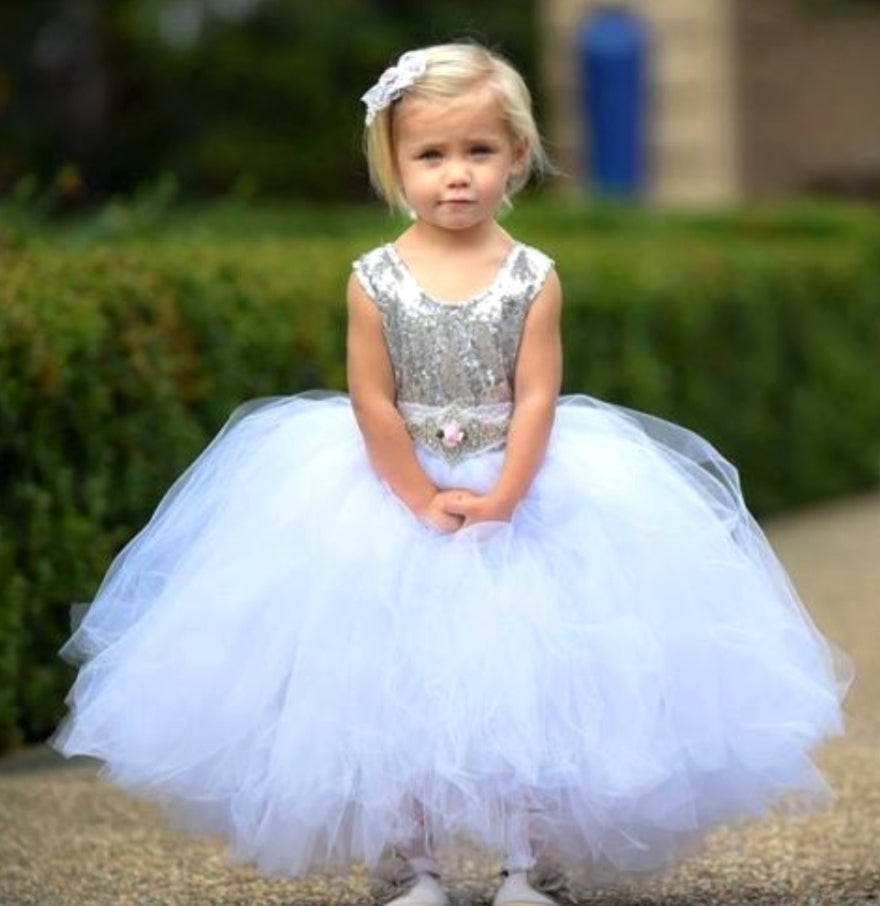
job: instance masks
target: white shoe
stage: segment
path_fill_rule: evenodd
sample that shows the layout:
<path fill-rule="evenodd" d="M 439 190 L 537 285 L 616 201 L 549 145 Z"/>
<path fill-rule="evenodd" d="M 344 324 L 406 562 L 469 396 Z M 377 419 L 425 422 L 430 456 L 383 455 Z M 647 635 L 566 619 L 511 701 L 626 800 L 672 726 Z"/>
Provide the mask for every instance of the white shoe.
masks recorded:
<path fill-rule="evenodd" d="M 492 906 L 559 906 L 557 901 L 546 896 L 535 890 L 529 883 L 525 872 L 503 873 L 503 882 L 492 902 Z"/>
<path fill-rule="evenodd" d="M 418 873 L 416 877 L 414 886 L 404 895 L 397 897 L 385 904 L 385 906 L 447 906 L 448 901 L 446 895 L 441 886 L 438 878 L 432 874 Z"/>

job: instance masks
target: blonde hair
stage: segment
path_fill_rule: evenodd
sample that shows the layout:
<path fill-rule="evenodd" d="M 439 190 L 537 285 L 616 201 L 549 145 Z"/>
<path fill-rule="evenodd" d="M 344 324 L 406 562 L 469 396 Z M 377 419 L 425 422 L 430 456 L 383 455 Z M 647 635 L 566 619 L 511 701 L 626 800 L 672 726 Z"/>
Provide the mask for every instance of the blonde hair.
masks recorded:
<path fill-rule="evenodd" d="M 501 105 L 503 117 L 515 142 L 524 142 L 528 150 L 526 163 L 521 172 L 511 178 L 504 200 L 506 206 L 510 207 L 510 198 L 525 186 L 533 173 L 540 175 L 552 170 L 533 117 L 531 95 L 522 77 L 504 58 L 475 43 L 449 43 L 425 48 L 426 70 L 403 92 L 402 97 L 432 100 L 455 98 L 480 83 L 490 86 Z M 408 212 L 408 206 L 399 181 L 395 164 L 392 131 L 393 114 L 396 101 L 378 112 L 365 129 L 365 148 L 371 183 L 378 194 L 392 206 Z"/>

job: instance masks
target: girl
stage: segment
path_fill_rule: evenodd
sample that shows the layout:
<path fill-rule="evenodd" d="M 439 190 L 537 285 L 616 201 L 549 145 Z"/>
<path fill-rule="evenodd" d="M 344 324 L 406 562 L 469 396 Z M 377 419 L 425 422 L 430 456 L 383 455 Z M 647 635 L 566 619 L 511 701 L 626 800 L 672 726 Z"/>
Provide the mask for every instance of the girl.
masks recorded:
<path fill-rule="evenodd" d="M 395 892 L 394 906 L 439 906 L 445 901 L 435 849 L 461 833 L 503 855 L 505 868 L 494 906 L 551 903 L 526 877 L 538 857 L 553 857 L 572 868 L 652 869 L 662 865 L 720 821 L 760 813 L 789 793 L 820 801 L 828 793 L 808 754 L 824 737 L 840 732 L 843 678 L 741 499 L 735 471 L 704 440 L 674 425 L 583 397 L 556 400 L 560 382 L 560 283 L 548 256 L 511 238 L 495 218 L 510 196 L 546 165 L 524 82 L 504 60 L 478 46 L 451 44 L 406 53 L 365 96 L 369 166 L 378 192 L 414 217 L 404 234 L 356 260 L 348 288 L 350 396 L 278 398 L 242 409 L 164 499 L 150 523 L 118 557 L 64 654 L 86 661 L 69 698 L 71 713 L 53 741 L 64 753 L 98 756 L 113 779 L 164 804 L 195 830 L 224 832 L 238 856 L 254 859 L 263 870 L 294 874 L 395 854 L 412 884 Z"/>

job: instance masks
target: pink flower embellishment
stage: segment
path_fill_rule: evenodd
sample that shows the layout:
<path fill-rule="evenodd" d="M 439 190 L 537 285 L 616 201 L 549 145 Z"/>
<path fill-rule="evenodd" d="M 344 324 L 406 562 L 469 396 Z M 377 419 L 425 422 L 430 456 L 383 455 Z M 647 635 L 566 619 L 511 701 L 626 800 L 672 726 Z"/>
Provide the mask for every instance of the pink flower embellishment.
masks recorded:
<path fill-rule="evenodd" d="M 442 445 L 448 449 L 453 449 L 459 445 L 465 438 L 465 432 L 457 420 L 453 419 L 443 425 L 437 435 Z"/>

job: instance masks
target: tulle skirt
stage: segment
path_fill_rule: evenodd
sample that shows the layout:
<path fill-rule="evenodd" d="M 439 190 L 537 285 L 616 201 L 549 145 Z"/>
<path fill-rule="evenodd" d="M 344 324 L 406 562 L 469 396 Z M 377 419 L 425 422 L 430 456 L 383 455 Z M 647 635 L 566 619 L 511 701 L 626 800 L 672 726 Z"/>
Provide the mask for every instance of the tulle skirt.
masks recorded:
<path fill-rule="evenodd" d="M 254 860 L 265 871 L 295 875 L 360 862 L 375 865 L 386 847 L 427 829 L 438 846 L 463 834 L 497 852 L 552 854 L 567 864 L 635 870 L 660 867 L 719 822 L 761 814 L 776 802 L 821 803 L 830 794 L 809 753 L 824 737 L 839 733 L 847 665 L 818 633 L 742 500 L 735 471 L 704 439 L 666 422 L 580 396 L 561 399 L 544 464 L 512 520 L 441 536 L 419 523 L 373 473 L 347 397 L 305 395 L 244 405 L 164 498 L 148 525 L 121 551 L 63 653 L 83 664 L 68 699 L 71 711 L 52 741 L 63 753 L 97 756 L 113 780 L 166 806 L 190 830 L 223 833 L 236 857 Z M 504 454 L 490 451 L 453 465 L 422 450 L 421 463 L 438 486 L 487 491 L 498 476 Z"/>

